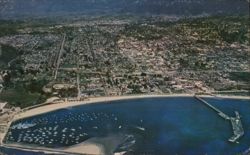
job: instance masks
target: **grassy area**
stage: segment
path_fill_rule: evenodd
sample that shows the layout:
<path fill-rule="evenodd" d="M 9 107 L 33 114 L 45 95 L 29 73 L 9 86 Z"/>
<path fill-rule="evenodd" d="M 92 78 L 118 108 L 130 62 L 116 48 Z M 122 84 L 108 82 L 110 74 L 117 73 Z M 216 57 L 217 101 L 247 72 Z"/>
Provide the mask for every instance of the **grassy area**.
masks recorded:
<path fill-rule="evenodd" d="M 23 108 L 34 105 L 42 103 L 46 100 L 47 97 L 44 94 L 43 96 L 42 87 L 47 84 L 48 81 L 44 79 L 39 79 L 37 80 L 32 80 L 24 82 L 19 82 L 15 84 L 11 83 L 10 86 L 6 87 L 0 95 L 0 101 L 8 102 L 9 104 Z"/>
<path fill-rule="evenodd" d="M 7 21 L 1 20 L 0 23 L 0 37 L 2 36 L 11 35 L 18 34 L 18 31 L 17 31 L 20 26 L 20 23 L 19 22 L 11 21 Z"/>
<path fill-rule="evenodd" d="M 19 56 L 20 56 L 20 55 L 22 52 L 10 46 L 6 45 L 3 45 L 1 46 L 2 50 L 1 48 L 0 61 L 0 68 L 2 68 L 2 69 L 7 67 L 8 63 L 9 62 Z"/>
<path fill-rule="evenodd" d="M 235 81 L 248 82 L 246 83 L 250 82 L 250 72 L 231 72 L 230 75 L 230 79 Z"/>
<path fill-rule="evenodd" d="M 5 101 L 14 106 L 17 106 L 22 108 L 33 105 L 37 104 L 37 102 L 39 102 L 41 95 L 38 93 L 31 93 L 24 91 L 26 90 L 18 89 L 6 89 L 8 90 L 4 90 L 0 95 L 0 99 L 3 101 Z"/>
<path fill-rule="evenodd" d="M 19 51 L 13 47 L 6 45 L 2 45 L 2 51 L 0 57 L 0 61 L 1 61 L 7 64 L 8 62 L 20 55 L 20 51 Z"/>

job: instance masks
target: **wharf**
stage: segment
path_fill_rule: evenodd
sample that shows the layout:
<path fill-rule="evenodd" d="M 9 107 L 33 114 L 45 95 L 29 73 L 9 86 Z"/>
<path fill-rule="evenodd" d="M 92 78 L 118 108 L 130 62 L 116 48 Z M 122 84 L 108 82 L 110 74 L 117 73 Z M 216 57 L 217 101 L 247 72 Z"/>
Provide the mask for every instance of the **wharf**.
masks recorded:
<path fill-rule="evenodd" d="M 240 117 L 240 116 L 239 112 L 235 111 L 236 117 L 231 117 L 224 113 L 222 111 L 210 104 L 208 102 L 196 95 L 194 95 L 194 99 L 195 98 L 206 105 L 207 106 L 213 110 L 216 111 L 219 116 L 226 120 L 229 120 L 230 121 L 232 125 L 233 133 L 234 135 L 228 140 L 229 142 L 238 143 L 238 141 L 236 141 L 244 135 L 244 131 Z"/>

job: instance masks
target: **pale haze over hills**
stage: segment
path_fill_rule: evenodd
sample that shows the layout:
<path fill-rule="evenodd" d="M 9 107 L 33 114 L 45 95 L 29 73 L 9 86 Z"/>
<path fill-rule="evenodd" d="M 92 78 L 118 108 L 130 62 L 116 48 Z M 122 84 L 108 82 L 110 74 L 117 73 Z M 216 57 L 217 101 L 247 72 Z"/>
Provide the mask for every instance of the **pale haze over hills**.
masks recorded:
<path fill-rule="evenodd" d="M 146 14 L 157 14 L 180 15 L 184 15 L 189 16 L 189 15 L 212 14 L 248 14 L 249 10 L 247 0 L 0 0 L 0 18 L 16 17 L 35 16 L 61 15 L 72 13 L 95 14 L 110 13 L 108 14 L 119 13 Z"/>

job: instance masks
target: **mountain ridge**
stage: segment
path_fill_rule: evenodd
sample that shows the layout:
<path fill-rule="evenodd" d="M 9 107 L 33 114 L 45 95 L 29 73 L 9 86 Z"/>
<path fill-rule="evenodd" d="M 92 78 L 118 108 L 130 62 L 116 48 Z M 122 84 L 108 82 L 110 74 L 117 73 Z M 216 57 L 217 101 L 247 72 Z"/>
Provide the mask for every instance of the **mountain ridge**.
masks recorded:
<path fill-rule="evenodd" d="M 108 13 L 115 14 L 119 13 L 124 14 L 124 13 L 141 14 L 158 14 L 179 15 L 183 15 L 190 16 L 188 15 L 211 14 L 228 14 L 232 15 L 237 14 L 248 14 L 249 10 L 248 6 L 249 2 L 245 0 L 184 0 L 123 0 L 58 0 L 0 0 L 0 18 L 16 17 L 48 15 L 58 14 L 77 13 L 91 14 L 95 13 L 97 14 Z"/>

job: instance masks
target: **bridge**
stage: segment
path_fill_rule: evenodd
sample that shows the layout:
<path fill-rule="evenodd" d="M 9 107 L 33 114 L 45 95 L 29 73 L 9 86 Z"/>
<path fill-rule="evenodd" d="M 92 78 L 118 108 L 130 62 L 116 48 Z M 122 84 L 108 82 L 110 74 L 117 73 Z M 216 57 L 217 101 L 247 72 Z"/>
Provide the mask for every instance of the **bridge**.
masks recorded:
<path fill-rule="evenodd" d="M 206 101 L 200 97 L 196 95 L 194 95 L 195 98 L 202 103 L 203 103 L 208 107 L 215 111 L 219 116 L 226 120 L 230 121 L 232 126 L 233 132 L 233 136 L 227 141 L 234 143 L 238 143 L 238 139 L 239 139 L 244 135 L 244 131 L 240 117 L 240 116 L 239 112 L 235 111 L 236 117 L 231 117 L 224 113 L 222 111 L 210 104 Z"/>

